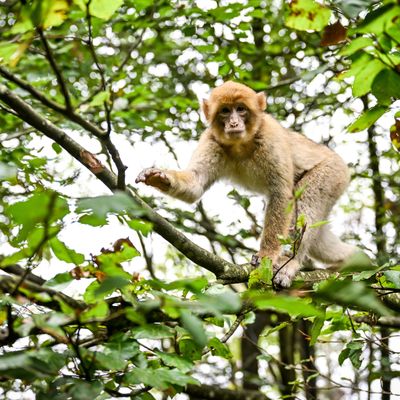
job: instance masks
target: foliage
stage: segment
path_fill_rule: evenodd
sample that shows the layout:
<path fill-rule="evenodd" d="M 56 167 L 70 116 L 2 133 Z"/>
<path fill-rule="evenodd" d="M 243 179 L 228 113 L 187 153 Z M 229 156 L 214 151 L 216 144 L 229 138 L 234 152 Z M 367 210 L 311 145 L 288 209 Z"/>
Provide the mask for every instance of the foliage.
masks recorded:
<path fill-rule="evenodd" d="M 393 310 L 399 311 L 400 268 L 398 264 L 400 175 L 398 171 L 400 132 L 398 105 L 400 94 L 400 7 L 396 1 L 261 1 L 127 0 L 29 0 L 0 2 L 0 125 L 0 201 L 1 213 L 0 291 L 1 391 L 5 398 L 27 391 L 40 399 L 104 399 L 122 396 L 148 400 L 161 393 L 171 397 L 180 392 L 189 393 L 204 380 L 203 395 L 218 389 L 228 398 L 239 398 L 238 386 L 248 391 L 248 383 L 235 372 L 240 364 L 245 374 L 252 370 L 244 361 L 256 358 L 269 362 L 269 372 L 253 376 L 252 384 L 277 396 L 287 396 L 298 390 L 309 396 L 318 377 L 321 386 L 334 386 L 336 376 L 326 376 L 313 362 L 313 352 L 336 352 L 337 364 L 350 368 L 354 384 L 396 376 L 385 353 L 385 327 L 400 328 Z M 143 201 L 127 183 L 133 173 L 124 166 L 140 155 L 140 144 L 164 145 L 176 160 L 175 146 L 185 140 L 196 139 L 203 128 L 195 93 L 231 78 L 268 93 L 268 111 L 292 128 L 327 126 L 319 139 L 327 144 L 340 144 L 328 126 L 344 118 L 348 123 L 347 141 L 364 145 L 354 157 L 355 181 L 359 194 L 344 206 L 350 214 L 354 242 L 373 249 L 374 265 L 359 257 L 332 277 L 311 272 L 300 274 L 291 291 L 274 293 L 272 266 L 267 259 L 251 273 L 237 261 L 250 259 L 259 230 L 252 197 L 231 190 L 226 197 L 240 214 L 237 223 L 226 225 L 221 215 L 210 216 L 203 204 L 189 210 L 149 197 Z M 266 314 L 269 320 L 258 331 L 259 346 L 246 353 L 250 334 L 239 335 L 240 327 L 248 334 Z M 362 222 L 362 207 L 368 206 L 374 213 L 374 227 Z M 182 232 L 211 249 L 214 255 L 194 246 Z M 173 245 L 164 253 L 155 236 L 160 235 Z M 299 218 L 298 229 L 316 229 L 329 221 L 321 221 L 308 228 Z M 293 252 L 297 246 L 292 239 L 282 238 L 282 244 Z M 204 379 L 200 365 L 208 363 L 209 375 Z M 286 344 L 296 336 L 298 350 Z M 97 247 L 102 233 L 108 233 L 107 240 Z M 80 239 L 71 244 L 71 228 Z M 195 271 L 189 259 L 203 267 Z M 119 233 L 115 239 L 111 233 L 116 225 Z M 229 288 L 231 282 L 243 283 L 239 287 Z M 280 354 L 270 354 L 279 343 Z M 231 264 L 216 256 L 231 257 Z M 387 169 L 380 174 L 379 161 Z M 161 208 L 164 219 L 153 210 Z M 303 374 L 296 374 L 296 362 Z M 374 354 L 380 348 L 381 360 Z"/>

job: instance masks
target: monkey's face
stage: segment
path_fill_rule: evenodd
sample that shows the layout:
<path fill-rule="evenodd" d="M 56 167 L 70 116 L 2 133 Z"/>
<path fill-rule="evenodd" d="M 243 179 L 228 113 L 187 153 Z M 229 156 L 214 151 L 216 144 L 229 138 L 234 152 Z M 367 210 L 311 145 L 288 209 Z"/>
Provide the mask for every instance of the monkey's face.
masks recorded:
<path fill-rule="evenodd" d="M 235 104 L 231 105 L 223 105 L 218 112 L 217 117 L 219 123 L 223 131 L 225 137 L 228 139 L 242 138 L 246 133 L 246 123 L 249 111 L 245 105 L 241 104 Z"/>
<path fill-rule="evenodd" d="M 203 105 L 203 111 L 210 125 L 214 135 L 222 142 L 228 144 L 234 144 L 240 142 L 245 142 L 252 139 L 256 133 L 259 127 L 264 114 L 264 110 L 266 106 L 266 99 L 264 93 L 257 93 L 247 86 L 234 82 L 228 81 L 213 90 L 209 100 L 204 100 Z"/>

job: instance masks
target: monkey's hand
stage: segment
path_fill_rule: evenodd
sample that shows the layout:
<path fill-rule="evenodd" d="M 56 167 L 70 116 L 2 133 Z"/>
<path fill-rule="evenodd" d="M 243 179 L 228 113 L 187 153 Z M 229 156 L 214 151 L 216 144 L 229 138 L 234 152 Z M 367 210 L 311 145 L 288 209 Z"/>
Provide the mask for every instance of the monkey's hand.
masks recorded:
<path fill-rule="evenodd" d="M 147 185 L 152 186 L 161 190 L 162 191 L 168 191 L 171 185 L 171 181 L 170 180 L 165 172 L 159 169 L 155 168 L 146 168 L 140 172 L 135 181 L 137 183 L 142 182 Z"/>

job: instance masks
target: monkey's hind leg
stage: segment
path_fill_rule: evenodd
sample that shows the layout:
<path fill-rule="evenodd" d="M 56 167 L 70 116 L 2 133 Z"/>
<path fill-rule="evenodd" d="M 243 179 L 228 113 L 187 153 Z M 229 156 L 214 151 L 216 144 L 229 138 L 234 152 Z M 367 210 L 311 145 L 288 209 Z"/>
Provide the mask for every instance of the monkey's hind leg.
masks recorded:
<path fill-rule="evenodd" d="M 301 196 L 297 201 L 297 215 L 305 214 L 307 226 L 294 259 L 279 262 L 279 266 L 275 267 L 276 275 L 273 281 L 278 285 L 284 287 L 289 287 L 295 275 L 300 268 L 303 261 L 307 255 L 325 262 L 329 260 L 330 263 L 342 261 L 354 252 L 354 248 L 342 242 L 325 227 L 315 228 L 308 228 L 313 224 L 320 221 L 326 220 L 332 208 L 340 196 L 348 185 L 349 177 L 347 168 L 343 161 L 337 155 L 333 155 L 316 166 L 305 174 L 301 181 L 297 183 L 296 189 L 305 188 Z"/>

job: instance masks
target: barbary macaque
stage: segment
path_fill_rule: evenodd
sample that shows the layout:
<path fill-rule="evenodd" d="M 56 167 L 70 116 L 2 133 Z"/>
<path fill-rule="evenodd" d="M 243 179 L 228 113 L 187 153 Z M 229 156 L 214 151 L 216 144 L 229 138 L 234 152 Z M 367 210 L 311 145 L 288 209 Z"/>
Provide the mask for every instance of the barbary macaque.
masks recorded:
<path fill-rule="evenodd" d="M 295 223 L 293 208 L 288 206 L 293 200 L 296 190 L 304 188 L 300 198 L 296 200 L 296 215 L 305 214 L 307 226 L 326 219 L 330 211 L 349 183 L 349 171 L 343 160 L 334 152 L 327 147 L 316 143 L 298 133 L 285 129 L 272 117 L 264 112 L 266 105 L 265 93 L 257 93 L 243 84 L 229 81 L 212 90 L 209 100 L 203 100 L 203 111 L 209 125 L 202 135 L 187 168 L 182 171 L 148 168 L 141 171 L 135 181 L 152 186 L 169 195 L 190 203 L 197 201 L 213 183 L 221 179 L 227 179 L 249 190 L 260 194 L 269 198 L 259 252 L 254 260 L 257 264 L 262 257 L 270 257 L 275 272 L 274 283 L 279 286 L 289 287 L 305 256 L 311 257 L 326 264 L 341 264 L 358 249 L 343 242 L 331 232 L 327 225 L 305 230 L 298 250 L 292 259 L 281 254 L 280 236 L 287 237 L 290 225 Z"/>

